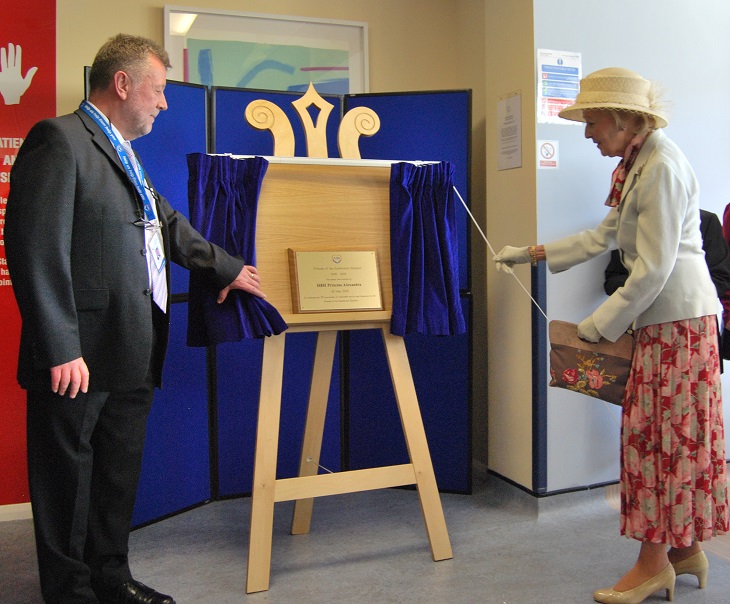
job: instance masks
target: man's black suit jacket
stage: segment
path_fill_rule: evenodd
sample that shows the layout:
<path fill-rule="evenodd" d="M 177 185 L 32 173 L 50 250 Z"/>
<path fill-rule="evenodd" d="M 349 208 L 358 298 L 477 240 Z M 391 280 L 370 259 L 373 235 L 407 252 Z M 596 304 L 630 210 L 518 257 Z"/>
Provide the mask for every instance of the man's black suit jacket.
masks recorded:
<path fill-rule="evenodd" d="M 19 151 L 12 170 L 5 229 L 6 257 L 22 319 L 18 377 L 21 387 L 50 387 L 50 368 L 83 356 L 90 373 L 90 389 L 110 392 L 135 388 L 143 381 L 152 361 L 158 387 L 161 383 L 169 320 L 164 323 L 161 344 L 154 359 L 152 314 L 143 228 L 134 223 L 143 216 L 141 202 L 106 134 L 83 112 L 79 110 L 72 114 L 39 122 L 32 128 Z M 169 261 L 209 273 L 220 290 L 234 280 L 245 263 L 205 240 L 165 199 L 155 193 L 168 263 L 167 277 L 169 289 Z"/>

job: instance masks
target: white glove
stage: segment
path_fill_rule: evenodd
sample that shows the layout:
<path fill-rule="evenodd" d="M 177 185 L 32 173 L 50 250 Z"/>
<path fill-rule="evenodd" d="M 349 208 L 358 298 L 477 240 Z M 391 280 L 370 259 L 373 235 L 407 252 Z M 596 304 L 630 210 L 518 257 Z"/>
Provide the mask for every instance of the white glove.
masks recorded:
<path fill-rule="evenodd" d="M 582 340 L 594 343 L 598 343 L 602 337 L 602 335 L 596 327 L 592 316 L 589 316 L 578 325 L 577 330 L 578 337 Z"/>
<path fill-rule="evenodd" d="M 497 269 L 508 273 L 512 273 L 512 267 L 516 264 L 520 264 L 529 263 L 531 260 L 528 246 L 520 247 L 504 246 L 493 258 Z"/>

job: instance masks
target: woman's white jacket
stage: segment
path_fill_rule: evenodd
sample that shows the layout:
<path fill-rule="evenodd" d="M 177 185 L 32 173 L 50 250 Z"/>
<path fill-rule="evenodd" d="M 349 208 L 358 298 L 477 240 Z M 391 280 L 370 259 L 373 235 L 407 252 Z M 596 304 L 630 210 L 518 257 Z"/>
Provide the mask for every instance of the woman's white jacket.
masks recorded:
<path fill-rule="evenodd" d="M 718 308 L 717 295 L 705 260 L 700 229 L 699 186 L 691 166 L 682 152 L 660 129 L 648 136 L 627 176 L 619 206 L 612 209 L 597 227 L 544 245 L 550 272 L 560 272 L 617 247 L 630 274 L 624 284 L 591 314 L 597 329 L 608 340 L 615 341 L 632 325 L 637 328 L 649 325 L 715 314 Z"/>

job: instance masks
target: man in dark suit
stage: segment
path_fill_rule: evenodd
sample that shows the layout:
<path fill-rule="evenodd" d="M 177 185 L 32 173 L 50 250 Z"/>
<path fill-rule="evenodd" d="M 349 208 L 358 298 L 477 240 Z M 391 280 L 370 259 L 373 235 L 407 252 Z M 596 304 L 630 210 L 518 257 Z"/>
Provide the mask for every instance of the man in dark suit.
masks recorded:
<path fill-rule="evenodd" d="M 169 60 L 166 50 L 148 39 L 119 34 L 101 47 L 91 67 L 89 99 L 75 113 L 39 122 L 29 132 L 12 169 L 5 229 L 6 257 L 22 319 L 18 380 L 27 391 L 28 471 L 42 593 L 46 602 L 127 602 L 173 604 L 175 600 L 133 580 L 128 563 L 128 540 L 141 465 L 146 421 L 156 387 L 160 387 L 169 327 L 169 261 L 209 274 L 220 291 L 219 303 L 235 288 L 263 297 L 256 268 L 210 244 L 156 192 L 127 142 L 150 132 L 156 115 L 167 108 L 164 91 Z"/>

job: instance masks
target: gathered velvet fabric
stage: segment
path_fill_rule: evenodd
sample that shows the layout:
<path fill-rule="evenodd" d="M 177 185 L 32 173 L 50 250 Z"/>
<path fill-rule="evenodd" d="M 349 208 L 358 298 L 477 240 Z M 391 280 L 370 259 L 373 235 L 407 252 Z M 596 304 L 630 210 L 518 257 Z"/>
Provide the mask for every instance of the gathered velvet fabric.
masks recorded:
<path fill-rule="evenodd" d="M 257 209 L 261 185 L 269 163 L 262 157 L 236 159 L 230 156 L 216 156 L 193 152 L 187 156 L 189 174 L 188 187 L 191 224 L 209 241 L 219 246 L 231 255 L 243 258 L 247 265 L 256 265 L 255 240 Z M 287 325 L 277 310 L 265 300 L 240 290 L 231 290 L 222 305 L 217 303 L 218 289 L 201 272 L 191 271 L 189 289 L 187 345 L 192 346 L 206 346 L 279 334 L 287 329 Z"/>
<path fill-rule="evenodd" d="M 458 244 L 453 187 L 453 165 L 448 162 L 421 164 L 402 162 L 392 164 L 390 182 L 391 258 L 393 299 L 391 334 L 401 336 L 411 333 L 435 335 L 454 335 L 464 333 L 466 328 L 459 295 L 458 278 Z"/>

